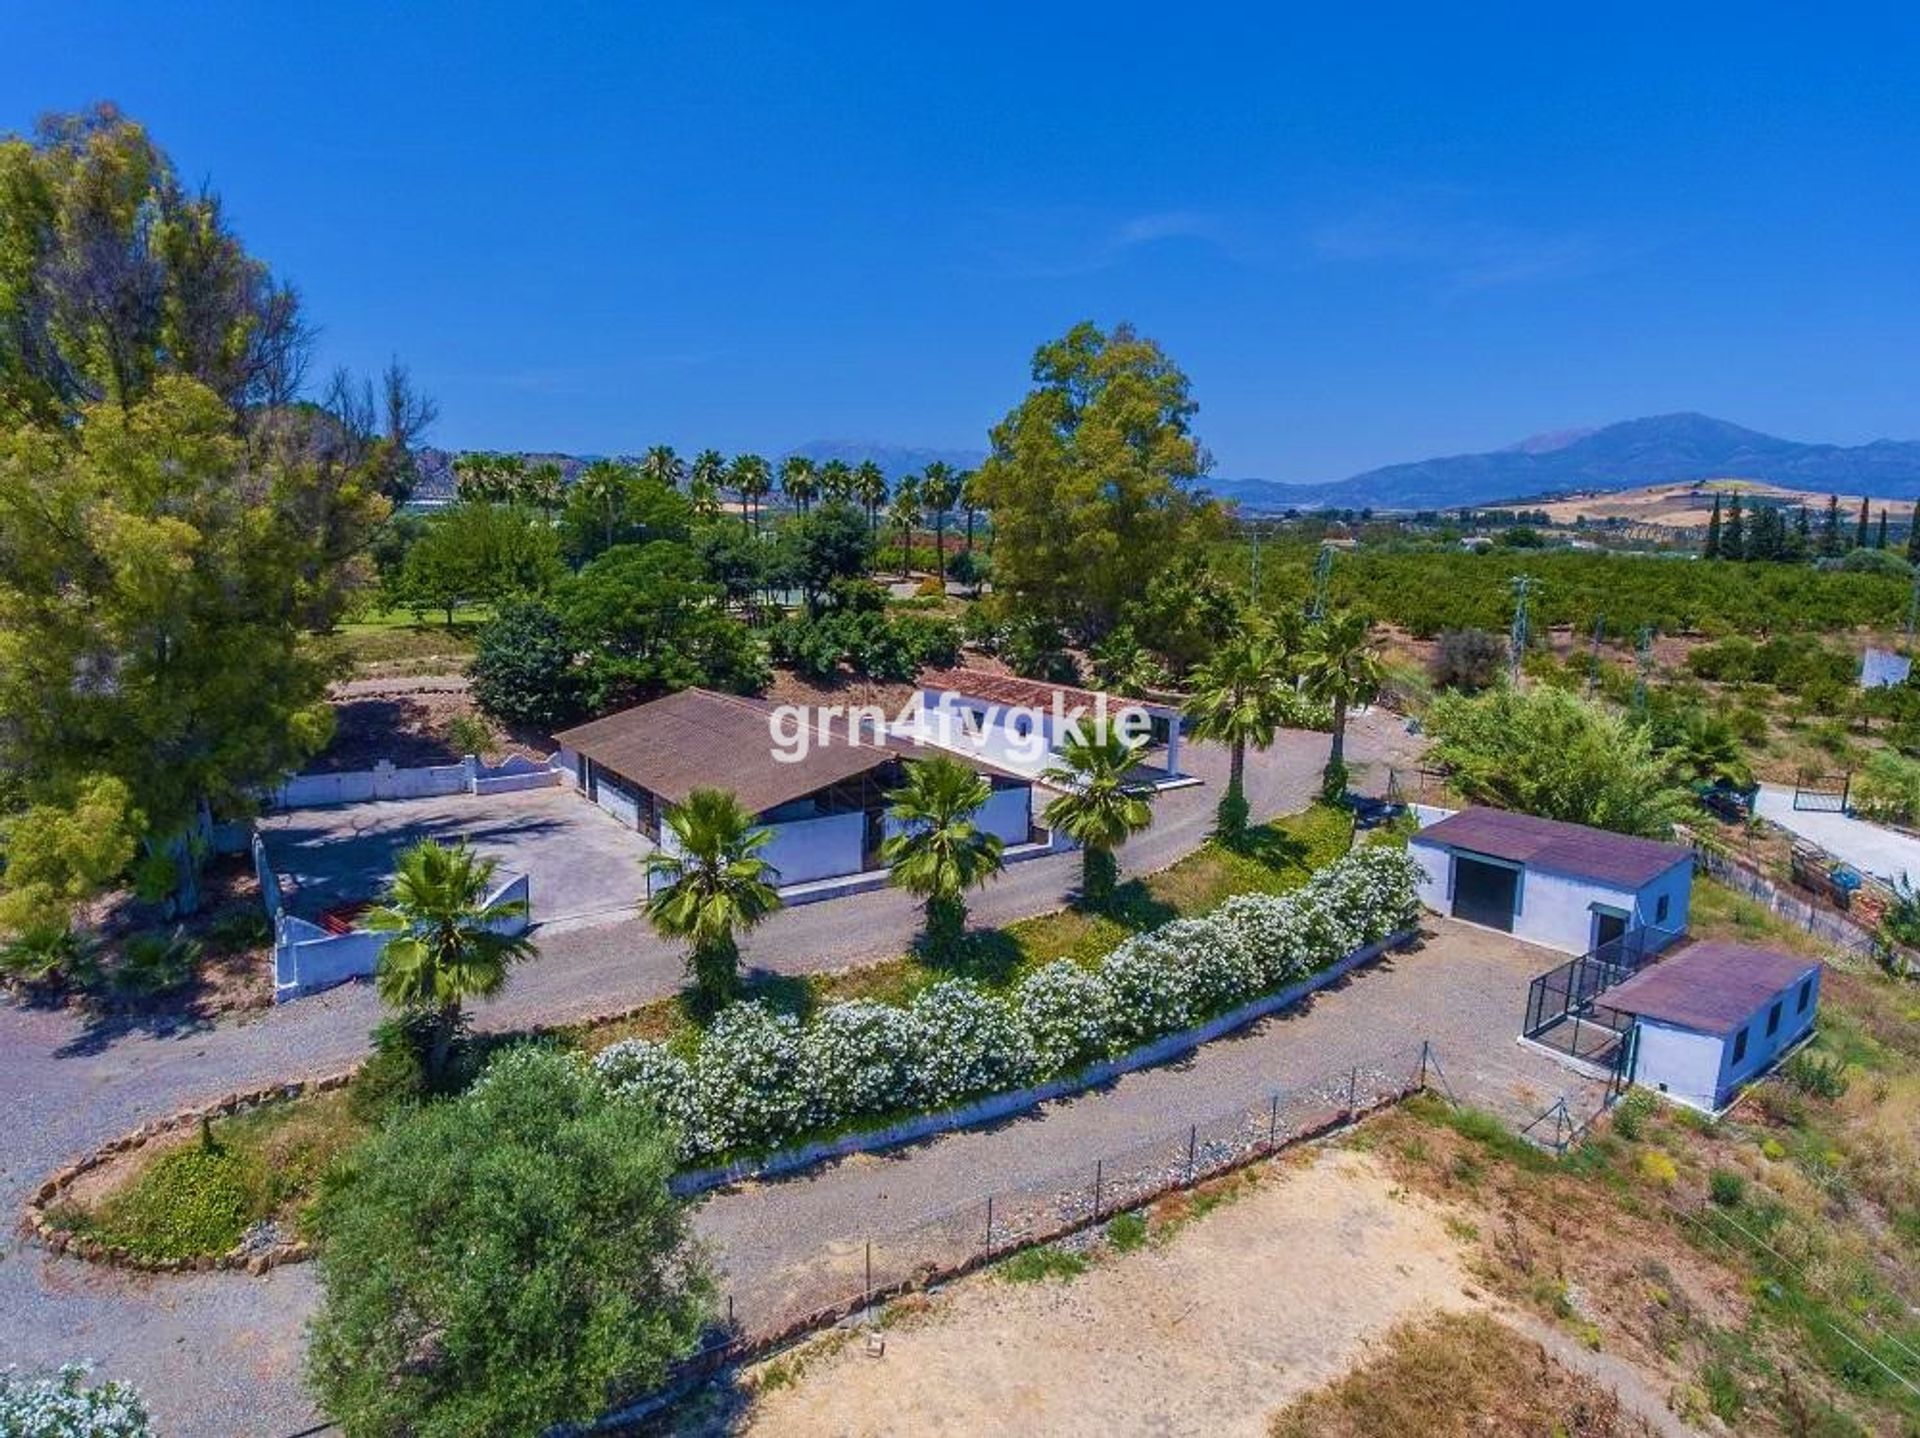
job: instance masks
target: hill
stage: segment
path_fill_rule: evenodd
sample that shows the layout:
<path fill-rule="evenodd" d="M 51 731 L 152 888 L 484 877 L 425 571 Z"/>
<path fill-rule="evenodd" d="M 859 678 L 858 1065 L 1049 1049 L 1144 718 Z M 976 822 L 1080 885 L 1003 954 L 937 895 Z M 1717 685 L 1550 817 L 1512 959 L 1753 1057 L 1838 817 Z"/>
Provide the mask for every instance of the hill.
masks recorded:
<path fill-rule="evenodd" d="M 1920 442 L 1881 440 L 1855 447 L 1803 443 L 1772 436 L 1700 414 L 1684 413 L 1625 421 L 1590 431 L 1564 431 L 1486 453 L 1452 456 L 1387 466 L 1331 483 L 1289 484 L 1260 480 L 1213 480 L 1207 488 L 1249 510 L 1269 511 L 1294 507 L 1448 508 L 1551 496 L 1577 491 L 1601 493 L 1722 478 L 1750 479 L 1808 493 L 1865 492 L 1894 499 L 1920 498 Z"/>

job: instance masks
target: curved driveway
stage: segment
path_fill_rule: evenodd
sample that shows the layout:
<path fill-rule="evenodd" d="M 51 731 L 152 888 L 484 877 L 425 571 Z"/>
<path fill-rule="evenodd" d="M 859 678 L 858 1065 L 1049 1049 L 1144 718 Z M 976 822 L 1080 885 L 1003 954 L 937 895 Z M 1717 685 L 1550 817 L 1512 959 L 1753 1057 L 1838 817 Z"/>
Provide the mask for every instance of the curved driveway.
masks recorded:
<path fill-rule="evenodd" d="M 166 1434 L 291 1434 L 315 1421 L 298 1381 L 300 1324 L 311 1303 L 311 1279 L 299 1266 L 254 1279 L 222 1274 L 152 1277 L 120 1275 L 50 1254 L 16 1235 L 0 1260 L 0 1364 L 49 1365 L 79 1357 L 99 1360 L 103 1373 L 139 1383 Z M 354 984 L 236 1021 L 162 1031 L 86 1029 L 67 1013 L 0 1007 L 0 1109 L 8 1119 L 0 1143 L 0 1210 L 16 1214 L 34 1185 L 61 1163 L 145 1122 L 237 1089 L 337 1070 L 359 1060 L 380 1010 L 369 985 Z M 568 1020 L 619 1010 L 672 991 L 681 982 L 680 957 L 636 919 L 540 934 L 541 956 L 518 970 L 503 997 L 475 1014 L 487 1029 Z M 917 931 L 918 908 L 906 894 L 883 890 L 782 912 L 743 945 L 747 962 L 785 973 L 817 972 L 901 953 Z M 1225 752 L 1196 743 L 1190 766 L 1207 783 L 1161 796 L 1154 827 L 1122 850 L 1123 870 L 1139 875 L 1168 865 L 1204 840 L 1225 774 Z M 1292 812 L 1312 800 L 1328 743 L 1324 735 L 1287 732 L 1268 754 L 1248 756 L 1249 797 L 1256 815 Z M 1078 856 L 1061 854 L 1013 866 L 971 905 L 977 923 L 1000 924 L 1059 907 L 1078 875 Z M 1357 717 L 1348 740 L 1354 762 L 1393 758 L 1411 743 L 1391 715 Z"/>

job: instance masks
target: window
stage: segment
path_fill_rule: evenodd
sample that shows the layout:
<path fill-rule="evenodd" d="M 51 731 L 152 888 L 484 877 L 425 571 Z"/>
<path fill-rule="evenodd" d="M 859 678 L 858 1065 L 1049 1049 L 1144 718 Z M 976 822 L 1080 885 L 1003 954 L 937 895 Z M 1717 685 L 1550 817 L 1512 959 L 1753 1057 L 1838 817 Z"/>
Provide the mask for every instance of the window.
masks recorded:
<path fill-rule="evenodd" d="M 1771 1007 L 1768 1018 L 1766 1031 L 1768 1037 L 1774 1036 L 1778 1031 L 1782 1015 L 1782 1002 L 1776 1001 Z"/>
<path fill-rule="evenodd" d="M 1732 1062 L 1738 1064 L 1743 1060 L 1746 1054 L 1748 1043 L 1748 1031 L 1744 1027 L 1736 1034 L 1732 1056 Z"/>
<path fill-rule="evenodd" d="M 1663 894 L 1658 897 L 1655 912 L 1655 922 L 1664 923 L 1668 918 L 1670 910 L 1670 895 Z"/>
<path fill-rule="evenodd" d="M 1800 986 L 1796 1012 L 1804 1013 L 1808 1010 L 1811 1000 L 1813 988 L 1813 978 L 1807 978 Z"/>

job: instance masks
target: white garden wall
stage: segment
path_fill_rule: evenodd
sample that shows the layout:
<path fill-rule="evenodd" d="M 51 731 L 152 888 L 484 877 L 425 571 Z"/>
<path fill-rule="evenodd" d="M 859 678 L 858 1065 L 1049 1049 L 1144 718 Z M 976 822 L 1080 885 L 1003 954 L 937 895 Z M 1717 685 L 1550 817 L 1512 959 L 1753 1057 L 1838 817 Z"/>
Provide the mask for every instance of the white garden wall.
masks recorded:
<path fill-rule="evenodd" d="M 383 759 L 371 770 L 293 776 L 268 796 L 271 806 L 282 809 L 322 807 L 362 802 L 508 792 L 559 785 L 563 778 L 559 770 L 545 763 L 516 755 L 493 767 L 481 763 L 477 756 L 468 756 L 458 764 L 401 768 Z"/>
<path fill-rule="evenodd" d="M 374 972 L 387 936 L 359 928 L 339 935 L 283 911 L 275 919 L 274 975 L 276 1003 L 292 1000 Z M 486 898 L 487 905 L 517 901 L 530 904 L 530 880 L 522 874 L 505 882 Z M 530 913 L 500 925 L 502 933 L 524 933 L 532 923 Z"/>

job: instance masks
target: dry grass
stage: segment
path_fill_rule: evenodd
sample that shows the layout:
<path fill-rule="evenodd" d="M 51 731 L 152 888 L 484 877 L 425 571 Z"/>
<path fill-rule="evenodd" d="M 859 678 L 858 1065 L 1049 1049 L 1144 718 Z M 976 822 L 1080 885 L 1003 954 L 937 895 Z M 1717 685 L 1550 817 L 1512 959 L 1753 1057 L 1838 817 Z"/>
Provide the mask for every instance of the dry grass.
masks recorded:
<path fill-rule="evenodd" d="M 1395 1326 L 1384 1338 L 1377 1356 L 1326 1387 L 1293 1402 L 1274 1417 L 1270 1430 L 1274 1438 L 1391 1438 L 1414 1433 L 1433 1438 L 1531 1438 L 1550 1433 L 1571 1438 L 1623 1438 L 1652 1432 L 1644 1420 L 1624 1413 L 1618 1399 L 1604 1387 L 1559 1365 L 1542 1347 L 1481 1313 L 1445 1313 Z"/>

